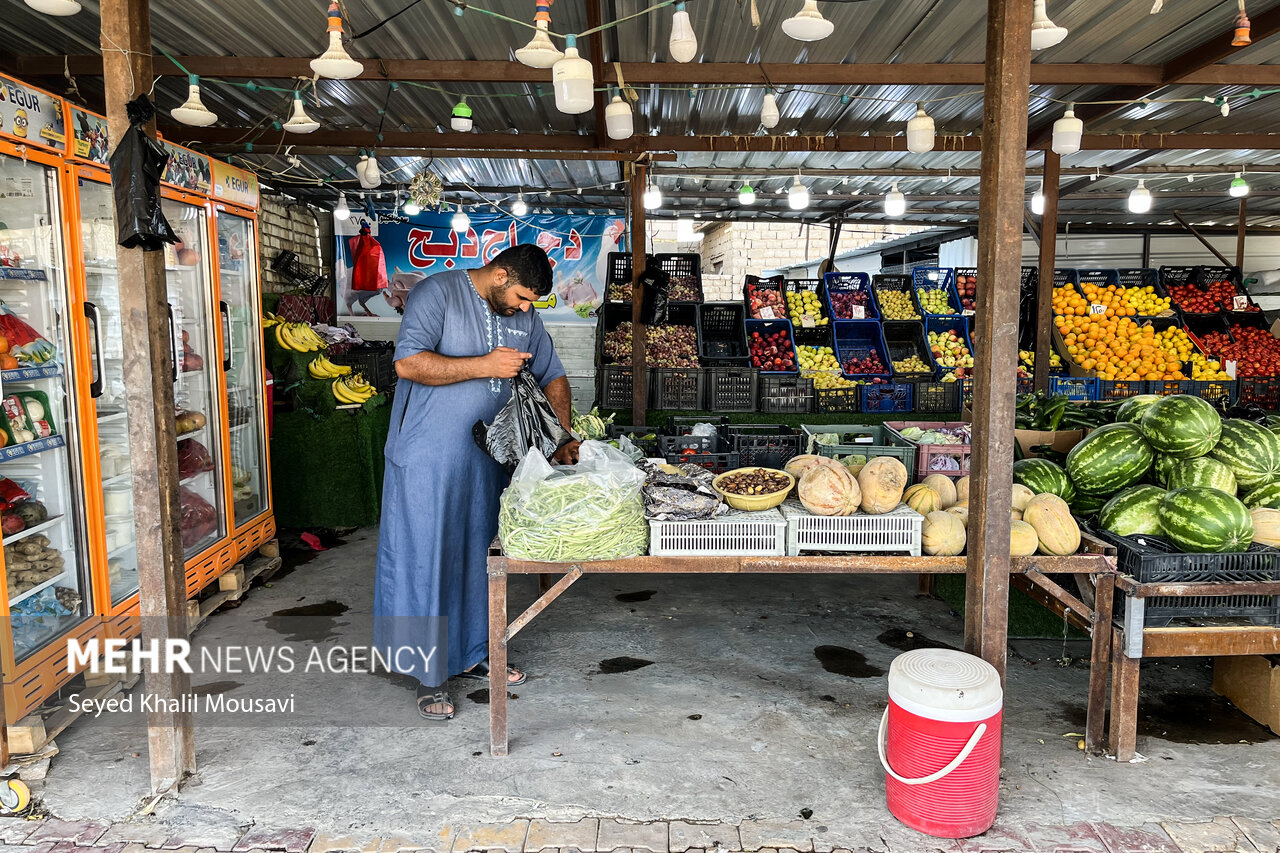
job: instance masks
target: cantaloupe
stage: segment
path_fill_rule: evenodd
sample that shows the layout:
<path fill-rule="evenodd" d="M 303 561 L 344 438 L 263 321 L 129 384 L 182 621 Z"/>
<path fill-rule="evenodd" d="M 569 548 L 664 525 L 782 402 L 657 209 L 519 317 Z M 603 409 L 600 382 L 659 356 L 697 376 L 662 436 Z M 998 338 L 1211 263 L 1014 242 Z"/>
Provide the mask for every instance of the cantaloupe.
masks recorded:
<path fill-rule="evenodd" d="M 954 505 L 959 499 L 957 493 L 956 484 L 953 479 L 942 474 L 932 474 L 922 479 L 922 484 L 931 487 L 939 496 L 942 509 L 946 509 Z"/>
<path fill-rule="evenodd" d="M 857 480 L 861 490 L 861 509 L 868 514 L 882 514 L 890 512 L 901 503 L 903 492 L 907 483 L 907 474 L 905 466 L 897 459 L 889 457 L 877 457 L 870 460 L 858 475 Z"/>
<path fill-rule="evenodd" d="M 922 484 L 910 486 L 903 494 L 903 501 L 912 509 L 922 515 L 927 515 L 931 512 L 943 509 L 938 493 L 929 486 Z"/>
<path fill-rule="evenodd" d="M 797 487 L 797 494 L 803 506 L 815 515 L 834 516 L 847 516 L 856 511 L 861 501 L 861 492 L 857 480 L 840 464 L 819 464 L 814 465 L 803 473 Z"/>
<path fill-rule="evenodd" d="M 1039 540 L 1034 528 L 1026 521 L 1014 520 L 1011 526 L 1011 540 L 1010 551 L 1012 556 L 1029 556 L 1035 553 L 1039 544 Z"/>
<path fill-rule="evenodd" d="M 1036 496 L 1028 503 L 1024 512 L 1024 520 L 1033 527 L 1039 540 L 1039 551 L 1044 554 L 1064 556 L 1074 554 L 1079 549 L 1081 538 L 1079 527 L 1072 516 L 1068 505 L 1063 499 L 1051 493 L 1045 493 Z"/>
<path fill-rule="evenodd" d="M 936 511 L 928 514 L 922 525 L 922 549 L 924 554 L 932 556 L 954 556 L 963 552 L 966 541 L 966 527 L 955 514 L 943 511 Z"/>
<path fill-rule="evenodd" d="M 955 483 L 958 501 L 967 501 L 969 498 L 969 487 L 970 477 L 967 475 L 958 479 Z"/>
<path fill-rule="evenodd" d="M 1028 487 L 1022 484 L 1015 483 L 1012 488 L 1012 508 L 1019 511 L 1024 510 L 1026 505 L 1036 494 Z"/>
<path fill-rule="evenodd" d="M 960 519 L 967 529 L 967 525 L 969 516 L 969 512 L 968 508 L 957 505 L 953 505 L 953 506 L 944 511 L 955 515 Z"/>
<path fill-rule="evenodd" d="M 1011 512 L 1011 519 L 1014 521 L 1018 521 L 1023 520 L 1024 515 L 1023 512 L 1017 509 L 1013 509 Z"/>
<path fill-rule="evenodd" d="M 1253 535 L 1252 542 L 1273 547 L 1280 547 L 1280 510 L 1264 507 L 1258 507 L 1250 511 L 1253 524 Z"/>

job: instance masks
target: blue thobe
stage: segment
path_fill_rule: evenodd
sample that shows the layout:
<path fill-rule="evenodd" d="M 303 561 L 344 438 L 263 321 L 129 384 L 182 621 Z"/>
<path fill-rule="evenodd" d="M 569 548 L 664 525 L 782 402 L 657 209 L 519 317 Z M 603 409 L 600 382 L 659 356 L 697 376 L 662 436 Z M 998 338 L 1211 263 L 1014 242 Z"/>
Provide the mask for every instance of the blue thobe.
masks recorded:
<path fill-rule="evenodd" d="M 498 501 L 509 477 L 474 441 L 471 430 L 478 419 L 490 423 L 511 396 L 508 380 L 479 379 L 432 387 L 402 378 L 397 382 L 385 452 L 386 465 L 375 582 L 374 643 L 381 650 L 391 650 L 391 668 L 434 688 L 486 658 L 488 625 L 487 551 L 497 531 Z M 565 374 L 549 336 L 534 309 L 505 318 L 492 313 L 473 288 L 466 271 L 448 271 L 422 280 L 408 295 L 395 351 L 396 361 L 427 350 L 448 357 L 480 356 L 489 352 L 497 335 L 499 344 L 533 354 L 528 364 L 542 387 Z M 486 317 L 499 328 L 486 327 Z"/>

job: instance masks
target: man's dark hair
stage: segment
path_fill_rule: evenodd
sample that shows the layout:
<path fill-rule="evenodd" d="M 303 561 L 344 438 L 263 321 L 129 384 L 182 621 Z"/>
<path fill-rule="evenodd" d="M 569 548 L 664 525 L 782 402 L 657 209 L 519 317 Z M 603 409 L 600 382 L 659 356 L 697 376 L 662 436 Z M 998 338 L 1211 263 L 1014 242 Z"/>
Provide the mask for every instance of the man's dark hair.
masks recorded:
<path fill-rule="evenodd" d="M 551 292 L 553 285 L 553 272 L 547 255 L 544 250 L 534 244 L 518 244 L 501 252 L 491 261 L 491 265 L 505 270 L 509 278 L 508 287 L 517 284 L 528 288 L 539 296 L 545 296 Z"/>

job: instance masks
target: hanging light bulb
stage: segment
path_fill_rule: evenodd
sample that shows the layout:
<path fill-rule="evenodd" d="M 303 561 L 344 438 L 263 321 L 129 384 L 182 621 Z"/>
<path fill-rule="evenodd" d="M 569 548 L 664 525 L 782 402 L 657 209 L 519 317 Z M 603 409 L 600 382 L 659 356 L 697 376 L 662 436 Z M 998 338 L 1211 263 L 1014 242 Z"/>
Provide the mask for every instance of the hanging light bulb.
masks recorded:
<path fill-rule="evenodd" d="M 522 191 L 520 192 L 512 205 L 511 212 L 513 216 L 520 217 L 527 215 L 528 211 L 528 206 L 523 197 Z"/>
<path fill-rule="evenodd" d="M 788 190 L 788 203 L 790 208 L 794 210 L 802 210 L 808 207 L 810 199 L 809 189 L 801 182 L 801 177 L 798 173 L 793 182 L 792 186 Z"/>
<path fill-rule="evenodd" d="M 1032 196 L 1030 202 L 1030 209 L 1033 214 L 1039 216 L 1044 214 L 1045 208 L 1045 198 L 1043 190 L 1043 180 L 1039 187 Z"/>
<path fill-rule="evenodd" d="M 1046 0 L 1034 0 L 1033 7 L 1033 20 L 1031 26 L 1031 50 L 1041 50 L 1054 46 L 1062 42 L 1068 34 L 1068 30 L 1053 23 L 1047 16 Z"/>
<path fill-rule="evenodd" d="M 414 201 L 413 197 L 411 196 L 406 199 L 402 206 L 402 211 L 405 215 L 410 217 L 418 215 L 422 209 L 420 205 Z"/>
<path fill-rule="evenodd" d="M 520 62 L 531 67 L 540 68 L 551 68 L 565 55 L 554 45 L 548 34 L 550 20 L 550 0 L 536 0 L 535 33 L 529 43 L 514 52 L 515 58 Z"/>
<path fill-rule="evenodd" d="M 915 116 L 908 121 L 906 130 L 907 150 L 913 153 L 925 153 L 933 150 L 935 143 L 935 121 L 926 114 L 922 104 L 918 104 Z"/>
<path fill-rule="evenodd" d="M 644 208 L 648 210 L 653 210 L 661 207 L 662 201 L 662 195 L 658 185 L 650 184 L 643 193 L 642 200 Z"/>
<path fill-rule="evenodd" d="M 1225 97 L 1219 101 L 1220 113 L 1224 118 L 1229 116 L 1230 108 L 1229 102 L 1228 102 Z"/>
<path fill-rule="evenodd" d="M 293 101 L 293 115 L 282 125 L 285 131 L 297 133 L 312 133 L 321 126 L 306 113 L 300 93 L 295 90 Z"/>
<path fill-rule="evenodd" d="M 327 48 L 321 56 L 311 61 L 310 65 L 313 71 L 321 77 L 336 79 L 348 79 L 358 77 L 363 71 L 363 65 L 348 54 L 342 44 L 343 30 L 342 16 L 337 0 L 331 0 L 328 10 L 328 30 L 329 43 Z"/>
<path fill-rule="evenodd" d="M 616 140 L 624 140 L 630 138 L 634 132 L 634 120 L 631 106 L 616 93 L 605 109 L 605 123 L 609 138 Z"/>
<path fill-rule="evenodd" d="M 1239 11 L 1235 23 L 1235 29 L 1231 45 L 1234 47 L 1241 47 L 1251 44 L 1251 24 L 1245 10 L 1243 0 L 1241 0 Z"/>
<path fill-rule="evenodd" d="M 692 219 L 683 217 L 676 220 L 676 240 L 683 243 L 702 241 L 703 233 L 694 230 L 694 222 Z"/>
<path fill-rule="evenodd" d="M 593 70 L 590 62 L 580 56 L 576 47 L 576 37 L 572 35 L 566 37 L 565 56 L 553 66 L 552 71 L 556 108 L 567 114 L 579 114 L 591 110 L 594 104 L 594 87 Z"/>
<path fill-rule="evenodd" d="M 1151 192 L 1146 188 L 1144 180 L 1140 179 L 1137 186 L 1131 192 L 1128 197 L 1128 208 L 1129 212 L 1139 214 L 1147 213 L 1151 210 L 1153 201 Z"/>
<path fill-rule="evenodd" d="M 885 195 L 884 208 L 886 215 L 893 217 L 898 217 L 904 215 L 906 208 L 906 201 L 904 195 L 899 191 L 897 182 L 893 182 L 891 191 Z"/>
<path fill-rule="evenodd" d="M 351 212 L 344 194 L 340 193 L 338 201 L 333 210 L 334 218 L 340 221 L 345 221 L 350 218 Z"/>
<path fill-rule="evenodd" d="M 360 162 L 357 166 L 357 176 L 363 188 L 372 189 L 379 187 L 382 181 L 381 173 L 376 158 L 372 151 L 367 155 L 362 155 Z"/>
<path fill-rule="evenodd" d="M 781 26 L 784 33 L 794 39 L 807 42 L 821 40 L 831 35 L 834 30 L 834 24 L 823 17 L 817 6 L 816 0 L 804 0 L 802 8 L 796 15 L 784 21 Z"/>
<path fill-rule="evenodd" d="M 750 183 L 744 183 L 738 193 L 738 200 L 741 205 L 745 206 L 749 206 L 754 204 L 756 200 L 756 194 Z"/>
<path fill-rule="evenodd" d="M 671 58 L 677 62 L 690 62 L 696 57 L 698 45 L 696 37 L 692 28 L 690 19 L 683 2 L 677 2 L 672 21 L 672 28 L 669 43 L 669 50 Z"/>
<path fill-rule="evenodd" d="M 780 116 L 775 96 L 772 90 L 767 90 L 764 96 L 760 117 L 760 123 L 764 128 L 769 129 L 776 127 L 780 120 Z"/>
<path fill-rule="evenodd" d="M 1074 113 L 1074 103 L 1068 105 L 1063 117 L 1054 122 L 1053 126 L 1051 147 L 1054 152 L 1060 155 L 1069 155 L 1079 151 L 1083 132 L 1083 121 L 1077 118 Z"/>
<path fill-rule="evenodd" d="M 82 5 L 76 0 L 26 0 L 26 5 L 36 11 L 50 16 L 68 16 L 73 15 L 81 11 Z"/>
<path fill-rule="evenodd" d="M 450 126 L 452 130 L 461 133 L 466 133 L 471 131 L 473 127 L 472 110 L 468 104 L 467 104 L 465 96 L 453 108 L 450 120 Z"/>
<path fill-rule="evenodd" d="M 466 233 L 470 228 L 470 219 L 461 205 L 458 205 L 455 212 L 451 218 L 450 224 L 453 231 L 459 233 Z"/>
<path fill-rule="evenodd" d="M 171 111 L 172 117 L 183 124 L 193 126 L 202 127 L 211 125 L 217 121 L 217 116 L 203 105 L 201 100 L 199 79 L 198 75 L 188 75 L 189 95 L 186 102 Z"/>
<path fill-rule="evenodd" d="M 1241 171 L 1231 182 L 1229 186 L 1229 196 L 1236 198 L 1241 198 L 1248 195 L 1250 188 Z"/>

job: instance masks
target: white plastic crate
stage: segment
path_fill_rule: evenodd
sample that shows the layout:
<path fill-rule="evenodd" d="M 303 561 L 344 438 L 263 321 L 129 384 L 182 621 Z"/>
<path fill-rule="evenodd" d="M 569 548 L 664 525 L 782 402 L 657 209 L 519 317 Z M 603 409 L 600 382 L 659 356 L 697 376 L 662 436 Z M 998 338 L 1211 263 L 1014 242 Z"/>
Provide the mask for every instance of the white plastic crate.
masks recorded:
<path fill-rule="evenodd" d="M 923 516 L 903 504 L 886 514 L 874 515 L 859 512 L 848 516 L 821 516 L 811 513 L 795 499 L 784 502 L 780 509 L 786 521 L 786 556 L 796 556 L 805 551 L 861 552 L 900 552 L 919 557 L 921 552 Z"/>
<path fill-rule="evenodd" d="M 731 510 L 726 514 L 715 519 L 671 521 L 650 520 L 650 554 L 654 556 L 785 556 L 787 523 L 776 508 L 757 512 L 743 512 Z"/>

